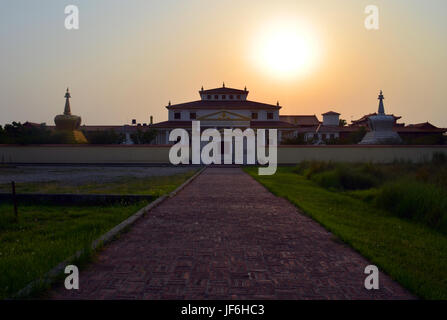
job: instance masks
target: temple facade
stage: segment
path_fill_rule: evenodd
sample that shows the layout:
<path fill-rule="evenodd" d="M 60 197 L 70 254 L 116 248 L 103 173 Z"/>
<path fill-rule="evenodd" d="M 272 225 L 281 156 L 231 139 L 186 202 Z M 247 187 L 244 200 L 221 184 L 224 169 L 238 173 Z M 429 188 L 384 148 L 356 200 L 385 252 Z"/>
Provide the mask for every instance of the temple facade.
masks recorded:
<path fill-rule="evenodd" d="M 169 142 L 169 134 L 171 130 L 178 128 L 183 128 L 190 131 L 192 121 L 200 121 L 201 129 L 215 128 L 219 130 L 240 128 L 242 131 L 248 128 L 257 129 L 278 129 L 278 143 L 280 143 L 284 136 L 288 136 L 296 131 L 296 125 L 282 120 L 279 115 L 281 107 L 279 102 L 275 105 L 248 100 L 248 96 L 249 92 L 247 88 L 241 89 L 228 88 L 224 85 L 220 88 L 205 90 L 202 88 L 199 92 L 200 99 L 195 101 L 177 104 L 173 104 L 169 103 L 166 107 L 168 111 L 168 121 L 161 122 L 149 125 L 149 128 L 157 129 L 158 134 L 155 140 L 155 144 L 171 144 L 175 142 Z"/>

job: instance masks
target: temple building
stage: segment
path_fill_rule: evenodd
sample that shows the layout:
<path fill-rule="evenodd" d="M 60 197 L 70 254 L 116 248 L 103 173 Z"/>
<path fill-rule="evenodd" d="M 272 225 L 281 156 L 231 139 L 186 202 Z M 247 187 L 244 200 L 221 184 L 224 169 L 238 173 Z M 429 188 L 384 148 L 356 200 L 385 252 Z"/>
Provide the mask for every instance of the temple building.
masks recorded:
<path fill-rule="evenodd" d="M 280 118 L 279 112 L 281 108 L 278 101 L 276 105 L 252 101 L 247 99 L 249 92 L 247 88 L 241 89 L 228 88 L 224 85 L 220 88 L 205 90 L 203 88 L 199 91 L 200 99 L 195 101 L 177 104 L 173 104 L 169 103 L 166 107 L 168 111 L 168 121 L 152 124 L 148 127 L 159 130 L 155 143 L 158 144 L 170 144 L 175 142 L 169 142 L 169 135 L 170 131 L 176 128 L 182 128 L 191 130 L 191 121 L 200 121 L 201 129 L 214 128 L 221 130 L 228 128 L 239 128 L 244 131 L 246 128 L 259 129 L 278 129 L 278 142 L 280 143 L 284 135 L 292 134 L 296 129 L 296 125 L 282 120 Z"/>

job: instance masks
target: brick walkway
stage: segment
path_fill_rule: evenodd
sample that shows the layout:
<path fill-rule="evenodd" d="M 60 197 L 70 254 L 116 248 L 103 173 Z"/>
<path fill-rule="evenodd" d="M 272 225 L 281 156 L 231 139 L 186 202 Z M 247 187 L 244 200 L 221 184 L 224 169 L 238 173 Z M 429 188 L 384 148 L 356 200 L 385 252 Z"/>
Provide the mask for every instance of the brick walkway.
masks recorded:
<path fill-rule="evenodd" d="M 239 168 L 209 168 L 175 197 L 164 202 L 135 224 L 128 233 L 123 235 L 100 252 L 96 261 L 80 272 L 80 290 L 76 292 L 57 287 L 49 293 L 50 298 L 61 299 L 266 299 L 398 299 L 412 298 L 407 292 L 385 275 L 380 274 L 380 290 L 368 291 L 362 286 L 365 276 L 362 271 L 369 262 L 347 246 L 336 241 L 333 236 L 317 223 L 301 214 L 286 200 L 276 197 Z"/>

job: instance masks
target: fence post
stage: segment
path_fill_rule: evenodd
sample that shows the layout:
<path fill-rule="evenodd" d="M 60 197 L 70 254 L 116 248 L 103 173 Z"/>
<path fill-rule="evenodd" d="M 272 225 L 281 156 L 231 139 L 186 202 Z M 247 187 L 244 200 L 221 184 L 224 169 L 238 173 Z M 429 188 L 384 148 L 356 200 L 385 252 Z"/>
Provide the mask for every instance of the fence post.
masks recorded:
<path fill-rule="evenodd" d="M 15 220 L 18 221 L 18 214 L 17 203 L 16 190 L 15 185 L 15 181 L 13 181 L 11 182 L 12 188 L 12 195 L 14 208 Z"/>

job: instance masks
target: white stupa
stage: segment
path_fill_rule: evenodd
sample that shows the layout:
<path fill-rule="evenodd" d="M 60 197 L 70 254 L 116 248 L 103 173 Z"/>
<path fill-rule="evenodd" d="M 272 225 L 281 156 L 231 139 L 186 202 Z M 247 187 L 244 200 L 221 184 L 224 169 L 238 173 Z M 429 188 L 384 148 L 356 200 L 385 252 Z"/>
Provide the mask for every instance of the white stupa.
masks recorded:
<path fill-rule="evenodd" d="M 397 144 L 402 143 L 402 139 L 400 137 L 397 132 L 393 131 L 395 120 L 393 116 L 385 114 L 384 106 L 383 102 L 384 98 L 382 90 L 380 92 L 378 99 L 380 100 L 379 105 L 378 114 L 368 118 L 369 128 L 370 126 L 371 131 L 367 133 L 359 144 L 371 145 L 374 144 Z"/>

